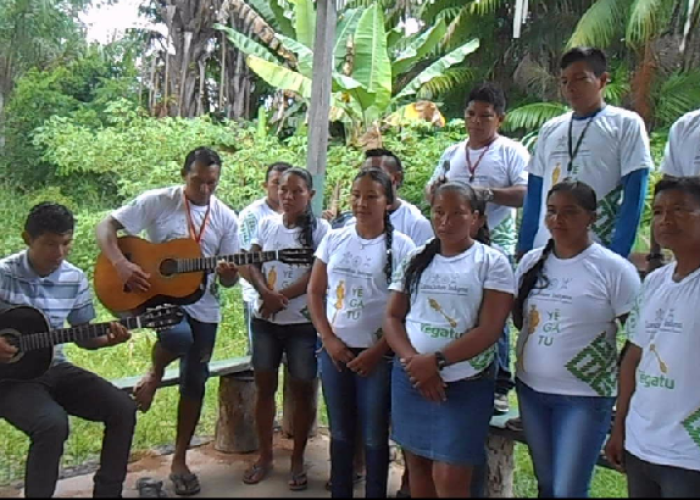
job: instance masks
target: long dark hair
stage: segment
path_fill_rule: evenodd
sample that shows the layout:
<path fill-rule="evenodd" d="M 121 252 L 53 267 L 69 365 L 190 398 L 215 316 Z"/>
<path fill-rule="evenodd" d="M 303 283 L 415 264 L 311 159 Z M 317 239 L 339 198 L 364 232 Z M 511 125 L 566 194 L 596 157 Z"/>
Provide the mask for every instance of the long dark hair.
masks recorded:
<path fill-rule="evenodd" d="M 427 243 L 421 251 L 415 254 L 407 266 L 405 276 L 406 290 L 409 296 L 413 295 L 417 292 L 419 283 L 422 275 L 434 258 L 441 251 L 441 243 L 439 238 L 435 237 Z M 433 199 L 433 203 L 439 194 L 449 191 L 457 192 L 469 205 L 473 212 L 477 203 L 478 197 L 474 189 L 469 185 L 457 182 L 447 182 L 436 188 Z"/>
<path fill-rule="evenodd" d="M 656 184 L 654 192 L 654 198 L 664 191 L 671 190 L 681 191 L 690 195 L 700 204 L 700 176 L 686 177 L 680 177 L 666 176 Z"/>
<path fill-rule="evenodd" d="M 388 206 L 392 205 L 395 200 L 393 187 L 391 179 L 387 173 L 383 169 L 372 167 L 374 168 L 363 169 L 357 174 L 353 181 L 353 185 L 358 180 L 365 177 L 370 177 L 372 181 L 378 183 L 382 186 L 387 202 Z M 388 283 L 390 284 L 393 270 L 393 254 L 392 250 L 393 240 L 393 234 L 394 228 L 391 222 L 388 209 L 384 214 L 384 229 L 387 259 L 385 264 L 384 271 Z"/>
<path fill-rule="evenodd" d="M 317 226 L 317 220 L 312 210 L 311 203 L 311 199 L 309 199 L 306 208 L 298 217 L 295 223 L 301 230 L 299 237 L 299 243 L 305 248 L 315 249 L 313 238 L 313 234 Z M 311 174 L 305 169 L 297 167 L 286 169 L 283 174 L 282 179 L 290 175 L 296 175 L 304 181 L 308 190 L 313 190 L 313 180 Z"/>
<path fill-rule="evenodd" d="M 549 282 L 546 276 L 542 274 L 545 262 L 554 249 L 554 240 L 550 238 L 544 248 L 540 257 L 534 265 L 524 273 L 522 279 L 515 302 L 513 309 L 513 322 L 518 329 L 522 329 L 524 317 L 524 306 L 525 302 L 532 291 L 536 286 L 538 281 L 542 276 L 543 282 L 542 288 L 546 288 Z M 547 195 L 548 200 L 554 193 L 561 192 L 566 192 L 571 194 L 578 206 L 591 213 L 595 213 L 597 209 L 597 199 L 595 191 L 588 184 L 578 181 L 569 181 L 567 180 L 554 185 L 549 191 Z"/>
<path fill-rule="evenodd" d="M 490 246 L 492 242 L 486 214 L 486 209 L 487 203 L 482 196 L 477 195 L 471 205 L 473 211 L 478 211 L 480 215 L 484 219 L 484 223 L 479 229 L 475 237 L 476 240 L 485 245 Z"/>

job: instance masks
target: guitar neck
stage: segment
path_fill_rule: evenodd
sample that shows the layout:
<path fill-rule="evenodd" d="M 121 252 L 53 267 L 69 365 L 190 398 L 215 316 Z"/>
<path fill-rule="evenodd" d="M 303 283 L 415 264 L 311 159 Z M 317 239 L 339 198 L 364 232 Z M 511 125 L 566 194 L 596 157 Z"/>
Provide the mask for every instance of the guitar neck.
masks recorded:
<path fill-rule="evenodd" d="M 47 332 L 35 333 L 21 336 L 19 340 L 21 351 L 28 351 L 46 348 L 61 344 L 92 339 L 107 334 L 109 329 L 110 323 L 100 323 L 96 324 L 88 324 L 77 327 L 54 329 Z M 142 328 L 141 318 L 137 316 L 116 320 L 128 329 Z"/>
<path fill-rule="evenodd" d="M 242 265 L 257 264 L 278 259 L 278 250 L 270 251 L 247 252 L 225 255 L 187 259 L 177 259 L 177 273 L 202 272 L 211 272 L 215 270 L 219 262 L 223 260 L 229 263 L 233 263 L 238 266 Z"/>

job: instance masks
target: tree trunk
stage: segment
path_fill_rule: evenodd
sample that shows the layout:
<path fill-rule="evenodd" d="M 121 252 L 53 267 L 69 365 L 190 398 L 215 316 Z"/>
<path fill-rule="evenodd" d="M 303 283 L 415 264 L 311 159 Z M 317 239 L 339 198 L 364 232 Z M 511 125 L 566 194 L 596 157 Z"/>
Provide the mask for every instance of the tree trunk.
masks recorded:
<path fill-rule="evenodd" d="M 252 372 L 245 372 L 221 377 L 219 388 L 219 415 L 216 426 L 214 446 L 216 450 L 228 453 L 247 453 L 258 450 L 258 441 L 255 426 L 255 416 L 254 412 L 256 393 L 254 378 Z"/>
<path fill-rule="evenodd" d="M 511 498 L 514 496 L 513 487 L 513 480 L 515 463 L 514 458 L 514 440 L 490 434 L 487 440 L 487 476 L 485 488 L 485 498 Z"/>

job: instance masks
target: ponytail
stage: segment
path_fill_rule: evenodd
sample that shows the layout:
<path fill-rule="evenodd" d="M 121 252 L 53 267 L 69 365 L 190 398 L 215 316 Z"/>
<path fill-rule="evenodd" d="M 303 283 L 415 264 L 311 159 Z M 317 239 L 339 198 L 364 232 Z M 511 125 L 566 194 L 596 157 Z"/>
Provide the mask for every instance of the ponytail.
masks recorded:
<path fill-rule="evenodd" d="M 519 330 L 522 329 L 524 320 L 524 305 L 526 300 L 536 285 L 541 276 L 546 284 L 541 288 L 546 288 L 549 282 L 546 276 L 542 275 L 542 271 L 546 260 L 554 248 L 554 239 L 549 239 L 543 250 L 540 258 L 528 271 L 524 273 L 522 280 L 514 306 L 513 311 L 513 320 L 514 324 Z"/>
<path fill-rule="evenodd" d="M 317 220 L 312 210 L 311 203 L 309 203 L 304 211 L 298 217 L 296 221 L 296 225 L 301 228 L 301 232 L 299 234 L 299 241 L 302 247 L 315 250 L 315 246 L 313 240 L 313 234 L 317 226 Z"/>
<path fill-rule="evenodd" d="M 390 284 L 393 272 L 393 254 L 392 250 L 393 240 L 393 234 L 394 228 L 391 222 L 389 212 L 387 210 L 384 216 L 384 227 L 386 250 L 386 254 L 387 258 L 384 270 L 388 284 Z"/>
<path fill-rule="evenodd" d="M 418 287 L 422 274 L 440 251 L 441 247 L 441 243 L 439 238 L 435 237 L 426 244 L 421 252 L 415 254 L 409 263 L 405 273 L 406 287 L 406 291 L 410 297 L 413 294 L 417 293 Z"/>

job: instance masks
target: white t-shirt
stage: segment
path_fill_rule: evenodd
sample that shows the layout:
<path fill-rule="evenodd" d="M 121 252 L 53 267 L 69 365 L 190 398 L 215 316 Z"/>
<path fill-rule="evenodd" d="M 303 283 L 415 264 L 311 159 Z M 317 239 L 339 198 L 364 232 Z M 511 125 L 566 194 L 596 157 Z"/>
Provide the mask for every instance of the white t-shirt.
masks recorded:
<path fill-rule="evenodd" d="M 421 354 L 436 352 L 476 327 L 485 289 L 494 290 L 514 294 L 515 288 L 514 274 L 506 257 L 498 251 L 475 241 L 471 247 L 459 255 L 448 257 L 437 254 L 423 273 L 416 293 L 411 295 L 411 306 L 406 319 L 406 328 L 411 345 Z M 478 374 L 488 367 L 494 359 L 495 344 L 475 357 L 449 366 L 441 371 L 442 378 L 448 383 Z M 398 270 L 390 287 L 394 291 L 408 293 L 405 272 L 412 257 L 423 250 L 423 246 L 410 253 Z"/>
<path fill-rule="evenodd" d="M 440 177 L 445 175 L 445 162 L 449 161 L 450 167 L 446 177 L 448 181 L 458 181 L 478 187 L 493 188 L 507 188 L 520 185 L 527 186 L 528 181 L 526 169 L 530 156 L 528 151 L 521 143 L 499 135 L 486 152 L 485 148 L 468 150 L 472 166 L 476 165 L 482 153 L 484 154 L 474 173 L 474 181 L 469 183 L 470 175 L 467 165 L 466 156 L 466 148 L 467 140 L 457 143 L 446 150 L 441 157 L 429 182 L 433 183 Z M 514 255 L 517 240 L 516 227 L 516 208 L 492 203 L 488 203 L 486 209 L 487 218 L 492 240 L 500 246 L 510 255 Z"/>
<path fill-rule="evenodd" d="M 574 160 L 571 174 L 566 174 L 569 161 L 568 134 L 572 111 L 550 120 L 541 128 L 533 157 L 528 168 L 529 173 L 540 177 L 544 180 L 540 214 L 539 229 L 534 241 L 534 248 L 543 247 L 551 236 L 544 224 L 546 209 L 546 195 L 552 186 L 568 177 L 587 183 L 595 190 L 598 200 L 597 220 L 592 229 L 596 240 L 608 248 L 613 237 L 623 191 L 621 179 L 635 170 L 653 168 L 649 145 L 649 140 L 643 121 L 639 115 L 631 111 L 607 104 L 593 119 L 585 134 Z M 573 120 L 572 145 L 573 150 L 590 118 Z"/>
<path fill-rule="evenodd" d="M 673 124 L 670 130 L 663 160 L 661 166 L 661 171 L 666 174 L 679 177 L 686 176 L 696 176 L 700 175 L 700 109 L 685 114 Z"/>
<path fill-rule="evenodd" d="M 301 231 L 301 227 L 288 228 L 284 226 L 282 214 L 274 214 L 261 221 L 257 234 L 251 241 L 251 245 L 257 245 L 264 251 L 286 249 L 298 249 L 303 248 L 299 240 Z M 311 265 L 301 265 L 293 266 L 277 261 L 262 263 L 262 273 L 266 282 L 271 289 L 280 290 L 292 285 L 311 269 Z M 310 322 L 310 316 L 308 311 L 306 293 L 290 300 L 286 308 L 266 320 L 278 324 L 294 324 Z M 317 218 L 317 223 L 312 235 L 313 245 L 317 249 L 325 235 L 330 229 L 329 223 L 323 219 Z M 262 304 L 262 300 L 258 296 L 254 313 L 255 317 L 260 317 L 258 312 Z"/>
<path fill-rule="evenodd" d="M 524 323 L 517 342 L 516 376 L 534 390 L 545 393 L 573 396 L 615 396 L 617 388 L 617 369 L 616 318 L 629 313 L 640 287 L 640 280 L 637 270 L 630 262 L 598 244 L 593 244 L 577 256 L 567 259 L 558 259 L 552 251 L 547 257 L 539 281 L 524 304 Z M 523 275 L 539 261 L 544 248 L 538 248 L 527 253 L 521 261 L 516 272 L 516 280 L 520 286 Z M 546 276 L 548 282 L 541 277 Z"/>
<path fill-rule="evenodd" d="M 174 239 L 190 237 L 187 209 L 184 202 L 183 185 L 146 191 L 128 204 L 112 212 L 112 217 L 121 223 L 129 234 L 136 235 L 145 230 L 150 242 L 161 243 Z M 233 210 L 212 194 L 210 203 L 211 207 L 208 224 L 200 242 L 203 256 L 228 255 L 239 251 L 238 235 L 238 220 Z M 198 321 L 210 323 L 219 323 L 221 319 L 218 297 L 218 287 L 214 272 L 208 274 L 205 293 L 198 302 L 183 307 L 188 314 Z M 198 235 L 208 207 L 190 204 L 190 212 L 195 231 Z"/>
<path fill-rule="evenodd" d="M 241 250 L 249 251 L 251 247 L 251 242 L 257 233 L 261 221 L 268 216 L 275 215 L 277 212 L 272 209 L 267 202 L 267 198 L 263 198 L 255 201 L 242 210 L 239 216 L 239 242 Z M 254 303 L 257 298 L 257 293 L 252 285 L 242 278 L 240 280 L 242 291 L 243 300 L 248 303 Z"/>
<path fill-rule="evenodd" d="M 390 213 L 390 220 L 395 230 L 402 233 L 410 238 L 416 246 L 421 246 L 434 237 L 434 234 L 431 222 L 423 215 L 418 207 L 402 199 L 401 198 L 399 207 L 394 211 Z M 345 224 L 346 227 L 356 223 L 356 218 L 352 217 Z"/>
<path fill-rule="evenodd" d="M 316 253 L 316 257 L 327 265 L 328 292 L 326 300 L 327 318 L 334 332 L 349 348 L 368 348 L 375 344 L 382 336 L 381 329 L 389 293 L 389 284 L 384 271 L 387 259 L 386 238 L 385 234 L 370 240 L 361 238 L 357 233 L 355 224 L 330 231 L 323 240 Z M 405 235 L 395 230 L 392 235 L 392 275 L 404 259 L 415 247 L 414 243 Z"/>
<path fill-rule="evenodd" d="M 641 348 L 643 352 L 636 374 L 636 389 L 632 396 L 626 423 L 625 448 L 635 456 L 652 463 L 700 471 L 700 391 L 697 386 L 700 379 L 700 365 L 698 358 L 700 345 L 700 269 L 676 283 L 671 279 L 677 264 L 671 263 L 647 276 L 638 300 L 628 321 L 631 342 Z"/>

